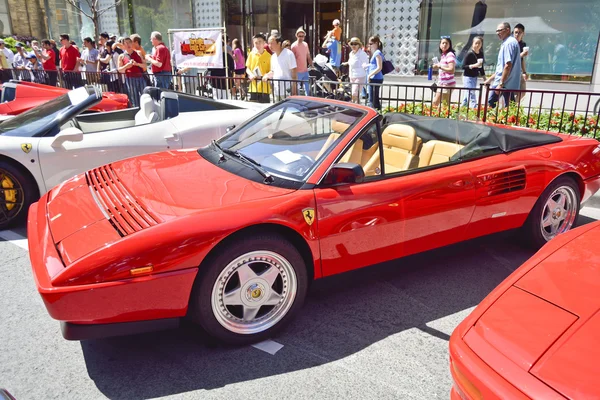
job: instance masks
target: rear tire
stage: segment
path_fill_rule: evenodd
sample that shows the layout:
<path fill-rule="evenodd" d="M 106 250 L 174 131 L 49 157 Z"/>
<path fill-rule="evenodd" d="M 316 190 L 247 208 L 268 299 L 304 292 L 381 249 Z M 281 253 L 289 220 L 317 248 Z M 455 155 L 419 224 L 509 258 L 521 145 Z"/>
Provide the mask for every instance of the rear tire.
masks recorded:
<path fill-rule="evenodd" d="M 222 248 L 202 266 L 193 288 L 189 306 L 188 317 L 203 327 L 210 335 L 223 342 L 236 345 L 242 345 L 264 340 L 278 331 L 296 315 L 302 306 L 306 295 L 308 282 L 306 265 L 298 250 L 289 242 L 279 236 L 271 234 L 261 234 L 255 237 L 246 237 L 230 242 Z"/>
<path fill-rule="evenodd" d="M 12 164 L 4 161 L 0 161 L 0 231 L 17 225 L 26 220 L 29 206 L 38 199 L 38 191 L 35 185 L 20 168 L 16 167 Z"/>
<path fill-rule="evenodd" d="M 531 245 L 536 248 L 540 248 L 550 240 L 559 234 L 564 233 L 571 229 L 575 223 L 579 214 L 580 206 L 580 194 L 578 185 L 571 177 L 559 177 L 546 188 L 536 203 L 523 227 L 524 232 Z"/>

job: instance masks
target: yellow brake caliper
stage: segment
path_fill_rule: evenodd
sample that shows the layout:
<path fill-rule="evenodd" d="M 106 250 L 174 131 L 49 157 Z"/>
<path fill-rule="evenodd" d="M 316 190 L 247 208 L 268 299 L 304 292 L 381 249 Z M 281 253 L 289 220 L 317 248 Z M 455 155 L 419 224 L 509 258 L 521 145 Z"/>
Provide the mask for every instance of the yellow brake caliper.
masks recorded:
<path fill-rule="evenodd" d="M 0 187 L 1 186 L 4 192 L 4 196 L 6 203 L 6 208 L 9 212 L 11 210 L 15 207 L 16 199 L 16 190 L 9 190 L 14 188 L 14 184 L 12 180 L 6 175 L 3 176 Z"/>

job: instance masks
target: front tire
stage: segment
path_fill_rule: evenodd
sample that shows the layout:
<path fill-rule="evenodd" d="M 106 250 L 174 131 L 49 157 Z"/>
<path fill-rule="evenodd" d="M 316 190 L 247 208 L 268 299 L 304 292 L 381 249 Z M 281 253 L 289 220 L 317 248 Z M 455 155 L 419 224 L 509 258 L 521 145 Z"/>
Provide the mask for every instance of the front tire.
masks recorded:
<path fill-rule="evenodd" d="M 529 240 L 534 247 L 539 248 L 558 235 L 566 232 L 571 229 L 578 217 L 580 208 L 580 194 L 578 185 L 572 178 L 566 177 L 559 177 L 546 188 L 536 203 L 529 216 L 524 228 Z"/>
<path fill-rule="evenodd" d="M 37 190 L 33 183 L 21 170 L 10 163 L 0 161 L 0 230 L 7 229 L 25 221 L 29 207 L 33 202 L 37 200 Z"/>
<path fill-rule="evenodd" d="M 294 317 L 302 306 L 306 295 L 308 281 L 306 265 L 298 250 L 289 242 L 277 235 L 263 234 L 258 236 L 241 238 L 222 247 L 218 253 L 202 266 L 193 288 L 188 315 L 194 322 L 199 324 L 212 336 L 224 342 L 236 345 L 248 344 L 266 339 L 279 330 Z"/>

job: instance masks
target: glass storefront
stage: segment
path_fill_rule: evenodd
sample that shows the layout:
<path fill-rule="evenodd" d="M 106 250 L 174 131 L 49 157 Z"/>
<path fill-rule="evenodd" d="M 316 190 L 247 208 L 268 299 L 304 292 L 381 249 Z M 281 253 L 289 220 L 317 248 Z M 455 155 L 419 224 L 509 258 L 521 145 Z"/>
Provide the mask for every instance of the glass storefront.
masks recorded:
<path fill-rule="evenodd" d="M 134 22 L 136 33 L 140 35 L 142 39 L 142 45 L 147 52 L 151 52 L 152 46 L 150 39 L 151 32 L 156 31 L 161 32 L 165 44 L 168 40 L 167 33 L 169 29 L 185 29 L 193 27 L 193 18 L 191 6 L 189 0 L 130 0 L 132 3 Z"/>
<path fill-rule="evenodd" d="M 254 34 L 261 32 L 267 35 L 274 29 L 279 31 L 284 38 L 293 42 L 295 38 L 295 32 L 299 27 L 303 27 L 307 34 L 306 40 L 312 50 L 319 46 L 325 33 L 332 28 L 333 19 L 340 19 L 341 9 L 341 1 L 337 0 L 225 0 L 225 9 L 227 34 L 230 39 L 236 38 L 241 39 L 246 49 L 252 48 L 251 39 Z M 315 19 L 318 23 L 314 23 Z"/>
<path fill-rule="evenodd" d="M 530 49 L 530 54 L 526 59 L 528 73 L 540 78 L 591 80 L 600 29 L 600 0 L 576 0 L 567 2 L 555 0 L 532 0 L 525 2 L 518 0 L 496 0 L 461 2 L 450 0 L 427 0 L 422 2 L 420 14 L 418 72 L 425 73 L 432 57 L 438 55 L 439 37 L 447 35 L 452 38 L 458 60 L 462 60 L 474 34 L 483 35 L 486 62 L 491 69 L 495 63 L 500 43 L 495 33 L 496 26 L 506 19 L 512 27 L 517 23 L 522 23 L 525 27 L 525 41 Z"/>

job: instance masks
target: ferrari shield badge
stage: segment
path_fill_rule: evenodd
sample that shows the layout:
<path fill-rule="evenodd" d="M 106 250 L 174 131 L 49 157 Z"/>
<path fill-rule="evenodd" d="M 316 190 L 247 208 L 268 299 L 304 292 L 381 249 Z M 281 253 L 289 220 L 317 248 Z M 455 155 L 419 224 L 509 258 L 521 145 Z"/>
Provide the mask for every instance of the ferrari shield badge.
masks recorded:
<path fill-rule="evenodd" d="M 21 146 L 22 150 L 26 153 L 28 153 L 30 152 L 32 148 L 32 144 L 30 143 L 25 143 L 21 144 Z"/>
<path fill-rule="evenodd" d="M 305 220 L 308 225 L 312 225 L 314 221 L 315 217 L 315 213 L 313 208 L 304 208 L 302 212 Z"/>

